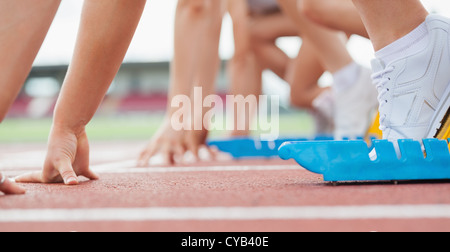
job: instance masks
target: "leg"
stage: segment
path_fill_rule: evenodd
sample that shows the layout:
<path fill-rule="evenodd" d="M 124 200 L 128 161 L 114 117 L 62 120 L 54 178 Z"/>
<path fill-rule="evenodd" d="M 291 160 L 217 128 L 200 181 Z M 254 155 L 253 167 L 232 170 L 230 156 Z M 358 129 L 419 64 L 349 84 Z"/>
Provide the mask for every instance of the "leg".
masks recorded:
<path fill-rule="evenodd" d="M 373 119 L 371 114 L 377 105 L 376 96 L 376 90 L 370 82 L 370 71 L 357 64 L 352 58 L 346 48 L 345 40 L 341 36 L 341 34 L 324 27 L 312 21 L 300 12 L 296 0 L 278 0 L 283 11 L 293 19 L 301 33 L 304 43 L 309 43 L 323 66 L 333 74 L 334 80 L 333 90 L 334 96 L 334 113 L 335 135 L 336 138 L 348 137 L 352 138 L 364 135 L 369 127 Z"/>
<path fill-rule="evenodd" d="M 235 95 L 241 95 L 245 97 L 251 95 L 256 98 L 256 102 L 259 102 L 259 96 L 262 91 L 262 71 L 269 68 L 281 78 L 285 78 L 288 65 L 292 60 L 281 50 L 276 46 L 275 42 L 278 37 L 289 35 L 296 36 L 296 31 L 291 22 L 280 13 L 266 16 L 259 16 L 255 17 L 249 14 L 245 5 L 236 7 L 237 11 L 230 10 L 234 22 L 235 42 L 235 54 L 229 65 L 231 80 L 231 85 L 230 92 Z M 252 104 L 247 108 L 236 108 L 234 112 L 235 117 L 234 119 L 235 125 L 232 135 L 236 136 L 249 135 L 253 119 L 256 114 L 257 104 Z M 245 120 L 245 129 L 238 129 L 238 123 Z M 240 1 L 241 5 L 245 1 Z M 263 25 L 265 29 L 261 29 Z"/>
<path fill-rule="evenodd" d="M 426 138 L 440 137 L 444 138 L 449 137 L 441 133 L 446 131 L 449 121 L 450 93 L 450 75 L 448 71 L 450 64 L 450 19 L 434 15 L 429 15 L 419 0 L 400 1 L 396 0 L 391 1 L 383 0 L 378 1 L 354 0 L 355 5 L 359 11 L 366 27 L 375 49 L 377 59 L 373 60 L 374 80 L 379 92 L 380 110 L 380 123 L 384 138 L 396 143 L 398 139 L 405 138 L 419 140 Z"/>
<path fill-rule="evenodd" d="M 325 71 L 315 53 L 312 45 L 307 40 L 303 42 L 298 55 L 289 68 L 291 73 L 287 73 L 288 81 L 291 85 L 291 104 L 297 107 L 307 109 L 311 114 L 315 122 L 315 134 L 332 134 L 334 129 L 333 115 L 334 109 L 334 99 L 330 88 L 323 88 L 318 85 L 319 78 L 323 75 Z"/>
<path fill-rule="evenodd" d="M 268 69 L 272 71 L 282 79 L 286 79 L 287 71 L 293 60 L 276 45 L 276 40 L 281 37 L 299 36 L 298 29 L 289 17 L 287 17 L 284 13 L 280 12 L 280 13 L 264 16 L 251 17 L 249 24 L 250 40 L 252 45 L 252 49 L 257 59 L 258 63 L 262 69 Z"/>
<path fill-rule="evenodd" d="M 32 1 L 34 0 L 18 0 L 16 1 L 2 1 L 0 11 L 0 55 L 3 55 L 0 59 L 0 68 L 2 72 L 0 75 L 0 122 L 4 119 L 10 106 L 18 94 L 30 71 L 34 60 L 41 46 L 58 8 L 61 0 Z"/>
<path fill-rule="evenodd" d="M 343 31 L 349 35 L 356 34 L 365 37 L 369 37 L 360 16 L 351 0 L 299 0 L 299 6 L 302 13 L 312 20 L 321 25 L 336 30 Z"/>
<path fill-rule="evenodd" d="M 289 58 L 276 44 L 276 39 L 281 37 L 290 36 L 301 36 L 301 32 L 295 25 L 289 17 L 283 13 L 279 13 L 265 17 L 255 17 L 251 22 L 251 40 L 257 61 L 263 69 L 269 69 L 286 81 L 291 85 L 291 101 L 294 106 L 305 108 L 312 108 L 312 102 L 323 90 L 317 84 L 319 79 L 325 71 L 314 52 L 314 47 L 309 41 L 305 41 L 302 45 L 298 55 L 295 59 Z"/>
<path fill-rule="evenodd" d="M 49 139 L 48 152 L 43 171 L 19 176 L 15 181 L 22 182 L 62 182 L 66 184 L 73 185 L 78 183 L 77 176 L 82 175 L 91 179 L 96 179 L 97 175 L 92 172 L 89 167 L 89 146 L 85 128 L 99 106 L 122 62 L 135 31 L 145 5 L 146 0 L 117 0 L 103 1 L 87 0 L 84 4 L 81 22 L 73 59 L 70 66 L 55 109 L 53 124 Z M 96 74 L 92 74 L 94 69 Z M 79 102 L 82 97 L 83 102 Z"/>
<path fill-rule="evenodd" d="M 312 102 L 325 90 L 317 86 L 318 80 L 324 72 L 324 70 L 316 55 L 313 51 L 314 47 L 308 42 L 303 43 L 300 53 L 296 59 L 290 59 L 276 44 L 276 39 L 280 37 L 289 36 L 299 36 L 299 30 L 295 24 L 288 16 L 281 12 L 276 14 L 265 16 L 246 16 L 248 21 L 242 21 L 237 23 L 235 31 L 243 28 L 243 23 L 247 23 L 249 36 L 250 46 L 247 47 L 246 54 L 240 55 L 238 50 L 233 59 L 231 64 L 236 70 L 232 84 L 237 84 L 232 87 L 233 93 L 247 95 L 251 94 L 256 95 L 261 92 L 261 69 L 270 69 L 281 78 L 287 81 L 291 86 L 291 102 L 295 106 L 316 110 L 319 109 L 317 116 L 324 112 L 330 114 L 331 107 L 326 109 L 321 109 L 320 106 L 315 107 Z M 245 131 L 237 131 L 234 135 L 244 135 L 248 134 L 248 129 Z M 249 115 L 246 110 L 246 119 L 251 120 L 252 111 Z M 251 67 L 256 61 L 259 67 Z M 237 73 L 244 73 L 238 77 Z M 259 80 L 253 77 L 258 76 Z M 238 9 L 242 11 L 242 6 Z M 235 39 L 240 37 L 235 35 Z"/>
<path fill-rule="evenodd" d="M 304 16 L 299 14 L 298 8 L 296 0 L 278 0 L 282 9 L 295 23 L 304 40 L 310 40 L 315 46 L 317 55 L 327 70 L 333 73 L 338 71 L 353 61 L 345 46 L 345 42 L 339 34 L 333 31 L 331 31 L 313 22 Z"/>
<path fill-rule="evenodd" d="M 379 0 L 375 1 L 365 0 L 352 0 L 360 13 L 371 40 L 374 46 L 375 50 L 379 50 L 384 47 L 409 33 L 426 20 L 428 13 L 419 0 L 411 0 L 403 1 Z"/>
<path fill-rule="evenodd" d="M 318 81 L 325 71 L 311 48 L 314 46 L 308 43 L 310 42 L 306 41 L 303 43 L 298 55 L 294 62 L 292 78 L 289 82 L 291 85 L 291 102 L 294 106 L 298 107 L 303 108 L 313 109 L 313 102 L 325 89 L 318 87 Z"/>

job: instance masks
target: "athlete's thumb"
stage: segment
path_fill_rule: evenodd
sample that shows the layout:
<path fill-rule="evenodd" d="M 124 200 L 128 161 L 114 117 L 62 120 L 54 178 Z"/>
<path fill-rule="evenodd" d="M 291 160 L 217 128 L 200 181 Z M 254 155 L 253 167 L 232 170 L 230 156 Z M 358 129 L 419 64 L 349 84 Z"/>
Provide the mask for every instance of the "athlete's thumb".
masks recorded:
<path fill-rule="evenodd" d="M 77 185 L 78 183 L 78 179 L 76 174 L 73 169 L 70 161 L 68 162 L 61 163 L 57 169 L 62 177 L 65 184 L 68 185 Z"/>

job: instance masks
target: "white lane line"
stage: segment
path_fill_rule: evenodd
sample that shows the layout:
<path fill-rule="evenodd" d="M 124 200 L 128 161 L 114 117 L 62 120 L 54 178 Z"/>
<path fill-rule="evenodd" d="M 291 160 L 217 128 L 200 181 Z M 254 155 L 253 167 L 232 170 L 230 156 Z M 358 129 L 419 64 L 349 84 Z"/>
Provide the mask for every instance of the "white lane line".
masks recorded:
<path fill-rule="evenodd" d="M 44 163 L 46 155 L 46 151 L 32 151 L 28 152 L 24 152 L 11 154 L 0 154 L 0 170 L 21 170 L 41 168 Z M 115 162 L 122 163 L 116 160 L 126 160 L 133 157 L 133 153 L 127 152 L 111 151 L 106 153 L 97 152 L 91 155 L 91 162 L 96 163 L 100 163 Z M 138 163 L 135 160 L 134 163 Z"/>
<path fill-rule="evenodd" d="M 34 209 L 26 210 L 20 209 L 0 210 L 0 222 L 78 222 L 101 221 L 150 221 L 173 220 L 179 221 L 192 220 L 308 220 L 317 219 L 340 220 L 375 219 L 446 219 L 450 218 L 450 205 L 402 205 L 398 206 L 390 205 L 372 205 L 370 206 L 316 206 L 294 207 L 204 207 L 182 208 L 163 208 L 159 207 L 151 208 L 127 208 L 71 209 Z"/>
<path fill-rule="evenodd" d="M 116 173 L 161 173 L 184 172 L 199 172 L 230 171 L 266 171 L 289 170 L 297 170 L 302 169 L 299 165 L 240 165 L 228 166 L 226 165 L 222 166 L 218 165 L 214 166 L 201 166 L 171 167 L 156 167 L 136 168 L 136 163 L 133 159 L 129 161 L 119 162 L 107 164 L 93 166 L 91 167 L 94 172 L 101 173 L 115 174 Z"/>
<path fill-rule="evenodd" d="M 215 171 L 253 171 L 276 170 L 298 170 L 303 168 L 298 165 L 288 165 L 284 164 L 280 165 L 232 165 L 234 166 L 226 165 L 200 166 L 180 166 L 176 167 L 162 166 L 157 166 L 141 168 L 137 167 L 136 160 L 128 160 L 122 161 L 96 165 L 91 165 L 92 170 L 98 173 L 113 173 L 111 174 L 120 173 L 160 173 L 183 172 L 192 172 Z M 16 162 L 13 165 L 6 162 L 0 162 L 0 171 L 20 171 L 24 172 L 31 171 L 36 171 L 40 169 L 35 167 L 37 167 L 35 162 L 24 161 L 20 163 Z"/>

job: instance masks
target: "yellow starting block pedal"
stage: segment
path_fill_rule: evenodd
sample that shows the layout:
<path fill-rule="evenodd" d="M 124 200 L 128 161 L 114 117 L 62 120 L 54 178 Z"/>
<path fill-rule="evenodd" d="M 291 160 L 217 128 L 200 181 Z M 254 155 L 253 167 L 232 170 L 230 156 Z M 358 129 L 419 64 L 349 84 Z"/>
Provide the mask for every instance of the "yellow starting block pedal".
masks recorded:
<path fill-rule="evenodd" d="M 366 140 L 374 138 L 378 139 L 382 139 L 383 134 L 380 128 L 380 116 L 379 112 L 378 112 L 371 127 L 368 130 L 366 134 Z"/>
<path fill-rule="evenodd" d="M 450 137 L 450 110 L 449 110 L 444 118 L 441 123 L 441 127 L 438 131 L 435 137 L 435 138 L 443 140 L 444 139 L 449 139 Z M 450 144 L 449 142 L 449 146 L 450 148 Z"/>

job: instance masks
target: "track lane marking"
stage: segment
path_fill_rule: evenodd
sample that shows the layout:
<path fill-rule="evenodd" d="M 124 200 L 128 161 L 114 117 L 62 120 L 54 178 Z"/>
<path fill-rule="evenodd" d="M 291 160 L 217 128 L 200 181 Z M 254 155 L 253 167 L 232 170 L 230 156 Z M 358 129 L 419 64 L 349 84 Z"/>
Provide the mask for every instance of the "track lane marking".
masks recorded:
<path fill-rule="evenodd" d="M 336 220 L 381 219 L 446 219 L 450 218 L 450 205 L 369 205 L 365 206 L 314 206 L 292 207 L 173 207 L 129 208 L 106 208 L 84 209 L 20 209 L 0 210 L 0 223 L 25 222 L 79 222 L 102 221 L 151 221 L 172 220 L 176 221 L 197 220 L 201 221 L 228 220 L 313 220 L 317 219 Z"/>
<path fill-rule="evenodd" d="M 136 168 L 136 160 L 130 160 L 128 161 L 118 162 L 106 164 L 91 166 L 92 170 L 98 173 L 106 173 L 110 174 L 119 173 L 161 173 L 184 172 L 201 172 L 224 171 L 265 171 L 288 170 L 298 170 L 303 169 L 297 165 L 230 165 L 196 166 L 184 166 L 176 167 L 160 166 L 154 167 Z"/>

